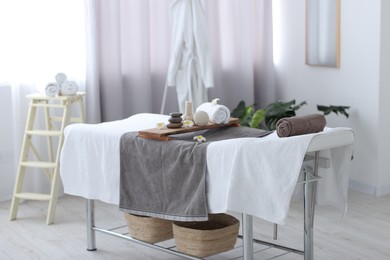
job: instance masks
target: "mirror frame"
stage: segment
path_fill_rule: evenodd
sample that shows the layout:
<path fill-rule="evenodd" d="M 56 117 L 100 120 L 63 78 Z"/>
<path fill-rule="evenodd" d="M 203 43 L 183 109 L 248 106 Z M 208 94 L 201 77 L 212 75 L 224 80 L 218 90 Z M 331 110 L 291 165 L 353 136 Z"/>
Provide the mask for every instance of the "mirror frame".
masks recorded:
<path fill-rule="evenodd" d="M 340 0 L 306 0 L 306 64 L 313 66 L 320 66 L 338 68 L 340 67 Z"/>

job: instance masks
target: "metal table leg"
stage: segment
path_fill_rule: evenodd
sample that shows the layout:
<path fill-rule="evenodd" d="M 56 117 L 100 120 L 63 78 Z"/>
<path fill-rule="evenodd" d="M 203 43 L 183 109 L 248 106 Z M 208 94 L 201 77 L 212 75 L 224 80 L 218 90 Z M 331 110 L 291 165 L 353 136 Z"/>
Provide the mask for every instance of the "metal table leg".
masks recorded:
<path fill-rule="evenodd" d="M 318 165 L 319 153 L 318 150 L 315 154 L 314 172 L 311 172 L 311 168 L 304 168 L 304 181 L 305 179 L 304 188 L 304 260 L 314 260 L 313 238 L 314 239 L 313 233 L 314 217 L 315 205 L 316 185 L 316 181 L 312 181 L 317 179 L 318 173 Z"/>
<path fill-rule="evenodd" d="M 88 199 L 86 201 L 86 214 L 87 220 L 86 218 L 87 230 L 87 250 L 90 251 L 95 251 L 96 249 L 96 240 L 94 226 L 95 228 L 94 204 L 94 200 Z"/>
<path fill-rule="evenodd" d="M 253 254 L 253 217 L 250 215 L 246 214 L 242 214 L 242 223 L 243 243 L 243 252 L 244 260 L 252 260 L 254 259 Z"/>

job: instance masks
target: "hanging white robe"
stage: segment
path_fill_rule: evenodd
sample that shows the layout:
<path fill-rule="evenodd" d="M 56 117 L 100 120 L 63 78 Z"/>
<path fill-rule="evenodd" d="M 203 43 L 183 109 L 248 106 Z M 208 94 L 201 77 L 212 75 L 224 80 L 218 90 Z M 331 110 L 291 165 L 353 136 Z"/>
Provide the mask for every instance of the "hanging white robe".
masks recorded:
<path fill-rule="evenodd" d="M 185 107 L 185 101 L 192 101 L 194 109 L 204 102 L 208 101 L 206 88 L 213 87 L 213 74 L 211 57 L 207 42 L 207 29 L 204 0 L 172 0 L 170 8 L 171 12 L 172 28 L 171 55 L 167 78 L 167 86 L 176 86 L 180 112 L 184 113 Z"/>

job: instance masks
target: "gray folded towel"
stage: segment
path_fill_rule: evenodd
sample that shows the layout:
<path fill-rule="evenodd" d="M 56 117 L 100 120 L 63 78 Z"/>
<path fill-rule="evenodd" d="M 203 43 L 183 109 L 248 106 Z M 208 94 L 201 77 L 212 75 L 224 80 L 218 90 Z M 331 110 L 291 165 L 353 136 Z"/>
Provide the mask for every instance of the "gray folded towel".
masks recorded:
<path fill-rule="evenodd" d="M 316 133 L 322 131 L 326 125 L 326 120 L 324 116 L 320 114 L 310 114 L 310 115 L 290 117 L 281 119 L 277 122 L 276 127 L 277 133 L 279 137 L 287 137 L 291 136 L 307 134 L 312 133 Z"/>

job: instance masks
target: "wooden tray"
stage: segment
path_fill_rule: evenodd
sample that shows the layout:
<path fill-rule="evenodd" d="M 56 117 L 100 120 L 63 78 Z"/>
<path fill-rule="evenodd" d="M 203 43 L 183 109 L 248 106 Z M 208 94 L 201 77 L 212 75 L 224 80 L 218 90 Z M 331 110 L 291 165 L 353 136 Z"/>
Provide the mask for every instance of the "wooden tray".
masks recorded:
<path fill-rule="evenodd" d="M 171 129 L 167 128 L 165 129 L 161 129 L 155 128 L 144 130 L 138 132 L 138 136 L 144 138 L 153 139 L 155 140 L 168 141 L 172 139 L 168 136 L 171 135 L 183 133 L 193 132 L 201 130 L 216 128 L 226 127 L 231 126 L 239 126 L 239 122 L 240 123 L 238 118 L 230 118 L 229 123 L 225 124 L 214 124 L 210 122 L 205 126 L 198 126 L 194 125 L 193 127 L 189 128 L 183 128 L 185 127 Z"/>

